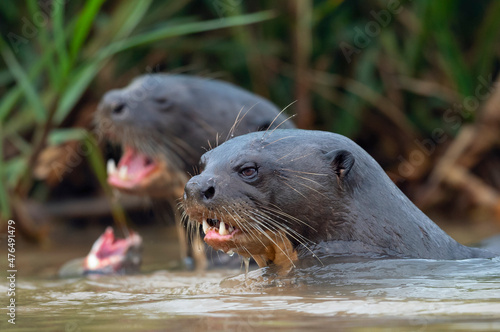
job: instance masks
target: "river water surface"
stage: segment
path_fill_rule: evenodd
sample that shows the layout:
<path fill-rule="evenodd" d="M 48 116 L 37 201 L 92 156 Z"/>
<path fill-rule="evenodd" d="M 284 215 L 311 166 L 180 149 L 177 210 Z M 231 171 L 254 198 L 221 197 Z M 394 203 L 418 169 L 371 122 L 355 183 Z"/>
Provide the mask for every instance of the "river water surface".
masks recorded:
<path fill-rule="evenodd" d="M 245 275 L 242 270 L 221 269 L 202 273 L 167 270 L 151 271 L 131 276 L 96 276 L 83 278 L 59 279 L 48 276 L 33 275 L 17 278 L 17 314 L 15 327 L 8 324 L 5 313 L 0 324 L 2 331 L 7 328 L 17 331 L 129 331 L 137 330 L 206 331 L 234 330 L 238 331 L 325 330 L 358 331 L 439 331 L 446 330 L 469 331 L 500 331 L 500 258 L 456 261 L 409 260 L 381 260 L 358 262 L 341 262 L 325 266 L 318 265 L 302 269 L 285 278 L 279 278 L 266 270 L 254 270 Z M 0 293 L 5 294 L 8 290 L 2 282 Z"/>

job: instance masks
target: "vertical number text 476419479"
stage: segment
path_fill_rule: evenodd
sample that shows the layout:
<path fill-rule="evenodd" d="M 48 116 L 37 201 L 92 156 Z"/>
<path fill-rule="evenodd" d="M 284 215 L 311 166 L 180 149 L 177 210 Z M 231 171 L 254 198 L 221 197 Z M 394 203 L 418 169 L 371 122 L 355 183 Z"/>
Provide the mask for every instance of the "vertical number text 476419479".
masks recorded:
<path fill-rule="evenodd" d="M 9 300 L 7 307 L 8 322 L 15 325 L 16 313 L 16 274 L 17 272 L 15 260 L 16 256 L 15 255 L 15 233 L 16 229 L 14 220 L 9 220 L 8 222 L 7 237 L 8 241 L 7 242 L 8 250 L 7 257 L 8 263 L 7 276 L 9 287 L 7 293 Z"/>

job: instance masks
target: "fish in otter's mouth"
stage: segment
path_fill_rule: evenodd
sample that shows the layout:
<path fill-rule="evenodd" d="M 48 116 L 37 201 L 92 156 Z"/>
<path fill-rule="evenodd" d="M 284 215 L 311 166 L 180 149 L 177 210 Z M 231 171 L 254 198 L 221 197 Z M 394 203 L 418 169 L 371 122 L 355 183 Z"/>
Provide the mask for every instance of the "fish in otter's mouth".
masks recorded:
<path fill-rule="evenodd" d="M 213 247 L 217 249 L 221 249 L 229 254 L 233 253 L 229 244 L 234 243 L 235 239 L 241 231 L 241 230 L 234 226 L 227 224 L 223 221 L 217 219 L 207 218 L 208 219 L 203 219 L 202 224 L 203 231 L 205 234 L 204 241 L 211 245 Z"/>

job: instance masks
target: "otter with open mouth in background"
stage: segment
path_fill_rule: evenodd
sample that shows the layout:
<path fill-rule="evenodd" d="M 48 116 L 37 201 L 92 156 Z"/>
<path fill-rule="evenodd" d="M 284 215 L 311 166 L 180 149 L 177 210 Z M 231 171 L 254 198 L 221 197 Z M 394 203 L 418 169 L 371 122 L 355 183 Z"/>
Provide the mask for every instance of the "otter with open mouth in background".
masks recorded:
<path fill-rule="evenodd" d="M 298 262 L 309 257 L 321 261 L 333 257 L 450 259 L 489 258 L 497 255 L 485 250 L 463 246 L 452 239 L 411 202 L 394 184 L 375 160 L 358 145 L 346 137 L 330 132 L 276 129 L 236 137 L 205 153 L 201 159 L 202 173 L 190 179 L 185 188 L 183 207 L 191 223 L 201 224 L 205 234 L 204 241 L 213 247 L 228 253 L 235 252 L 244 257 L 253 257 L 260 267 L 273 266 L 286 273 Z"/>
<path fill-rule="evenodd" d="M 119 190 L 133 194 L 144 195 L 169 202 L 175 209 L 177 201 L 182 197 L 189 172 L 193 173 L 202 154 L 211 146 L 215 146 L 231 137 L 269 128 L 294 128 L 293 123 L 284 116 L 277 107 L 265 99 L 226 82 L 185 75 L 149 74 L 138 77 L 125 88 L 110 91 L 104 95 L 95 115 L 95 120 L 97 133 L 122 146 L 123 154 L 117 166 L 113 159 L 108 161 L 108 183 Z M 198 250 L 192 250 L 195 259 L 196 268 L 202 269 L 206 266 L 205 255 Z M 184 259 L 187 254 L 182 227 L 178 226 L 181 244 L 181 255 Z M 180 219 L 175 224 L 180 225 Z"/>

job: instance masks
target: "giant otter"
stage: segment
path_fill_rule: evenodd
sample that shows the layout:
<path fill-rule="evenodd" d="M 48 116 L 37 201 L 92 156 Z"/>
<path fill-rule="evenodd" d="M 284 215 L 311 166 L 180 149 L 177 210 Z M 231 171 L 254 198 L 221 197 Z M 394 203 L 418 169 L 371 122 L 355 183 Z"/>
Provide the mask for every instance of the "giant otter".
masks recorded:
<path fill-rule="evenodd" d="M 249 134 L 234 138 L 204 154 L 201 159 L 202 173 L 190 179 L 186 185 L 183 206 L 191 222 L 202 224 L 205 234 L 204 241 L 214 248 L 254 258 L 260 266 L 274 265 L 287 270 L 298 260 L 308 257 L 322 258 L 344 256 L 369 258 L 384 257 L 435 259 L 462 259 L 478 257 L 494 257 L 491 252 L 464 246 L 453 240 L 412 203 L 393 183 L 374 159 L 358 145 L 346 137 L 329 132 L 281 129 Z"/>
<path fill-rule="evenodd" d="M 208 149 L 221 143 L 230 137 L 270 128 L 294 128 L 294 124 L 285 117 L 277 107 L 265 99 L 225 82 L 186 75 L 150 74 L 138 77 L 125 88 L 110 91 L 104 95 L 98 107 L 95 117 L 97 133 L 122 146 L 124 152 L 117 166 L 113 160 L 108 160 L 108 183 L 120 190 L 136 194 L 146 195 L 168 201 L 174 207 L 182 194 L 190 173 L 194 173 L 200 157 Z M 198 256 L 197 268 L 203 267 L 204 263 L 202 257 Z M 194 250 L 192 254 L 197 254 L 200 250 Z M 183 233 L 180 227 L 178 232 Z"/>

